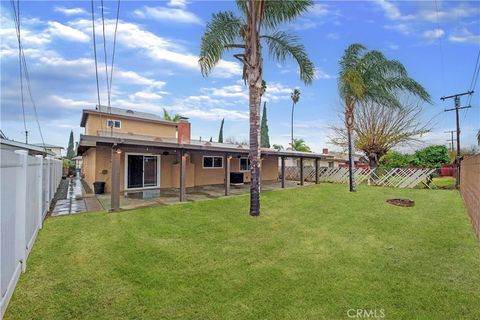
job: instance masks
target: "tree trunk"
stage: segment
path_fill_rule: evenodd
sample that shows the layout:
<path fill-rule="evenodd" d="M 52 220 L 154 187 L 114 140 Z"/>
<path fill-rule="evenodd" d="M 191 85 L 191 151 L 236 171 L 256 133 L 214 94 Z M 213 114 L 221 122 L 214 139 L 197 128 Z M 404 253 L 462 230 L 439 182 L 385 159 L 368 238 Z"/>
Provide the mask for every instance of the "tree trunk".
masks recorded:
<path fill-rule="evenodd" d="M 262 85 L 262 60 L 259 39 L 257 15 L 261 9 L 259 3 L 251 0 L 248 2 L 250 14 L 247 29 L 246 54 L 245 57 L 248 63 L 246 76 L 249 88 L 249 102 L 250 124 L 250 146 L 249 155 L 251 176 L 250 193 L 250 216 L 260 216 L 260 179 L 261 162 L 260 158 L 261 154 L 260 147 L 260 96 Z"/>
<path fill-rule="evenodd" d="M 294 131 L 293 125 L 294 109 L 295 103 L 292 103 L 291 121 L 291 147 L 293 151 L 293 145 L 294 135 L 293 137 Z"/>
<path fill-rule="evenodd" d="M 345 112 L 347 130 L 348 146 L 349 169 L 349 188 L 350 192 L 356 192 L 356 186 L 354 174 L 353 169 L 354 171 L 354 165 L 353 144 L 352 133 L 354 125 L 354 118 L 353 109 L 351 105 L 351 101 L 347 98 L 346 105 L 346 114 Z"/>

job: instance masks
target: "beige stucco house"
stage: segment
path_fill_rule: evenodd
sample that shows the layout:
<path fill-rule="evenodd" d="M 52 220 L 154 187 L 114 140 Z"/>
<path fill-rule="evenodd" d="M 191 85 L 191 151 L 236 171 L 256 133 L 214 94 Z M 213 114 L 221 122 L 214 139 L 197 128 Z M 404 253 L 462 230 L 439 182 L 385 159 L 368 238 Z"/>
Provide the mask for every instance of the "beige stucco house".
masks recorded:
<path fill-rule="evenodd" d="M 83 110 L 81 125 L 85 130 L 85 134 L 81 135 L 77 150 L 78 154 L 82 156 L 82 173 L 84 179 L 91 188 L 95 181 L 105 182 L 105 192 L 110 192 L 112 188 L 112 179 L 119 178 L 119 191 L 140 190 L 154 188 L 182 188 L 205 185 L 239 183 L 249 183 L 250 177 L 248 155 L 248 146 L 195 140 L 190 137 L 191 126 L 187 119 L 177 122 L 167 121 L 153 114 L 117 108 L 100 107 Z M 272 149 L 262 149 L 261 177 L 263 181 L 275 181 L 279 179 L 279 168 L 282 162 L 277 159 L 289 157 L 319 159 L 325 159 L 324 155 L 319 154 L 287 151 L 279 152 Z M 112 160 L 114 155 L 119 156 L 119 175 L 112 175 Z"/>

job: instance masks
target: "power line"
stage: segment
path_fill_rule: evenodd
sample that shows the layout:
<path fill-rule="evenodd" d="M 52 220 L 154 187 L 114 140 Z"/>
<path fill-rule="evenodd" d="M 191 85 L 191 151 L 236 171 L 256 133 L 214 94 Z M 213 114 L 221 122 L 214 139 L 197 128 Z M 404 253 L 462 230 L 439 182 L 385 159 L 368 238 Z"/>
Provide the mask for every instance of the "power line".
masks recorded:
<path fill-rule="evenodd" d="M 110 101 L 112 83 L 112 79 L 114 67 L 115 52 L 116 46 L 116 41 L 118 25 L 119 18 L 120 4 L 120 0 L 118 0 L 117 7 L 116 21 L 114 34 L 113 47 L 112 58 L 110 72 L 110 77 L 109 86 L 110 84 L 109 91 L 109 99 Z"/>
<path fill-rule="evenodd" d="M 22 52 L 21 40 L 20 27 L 19 13 L 20 14 L 19 2 L 17 2 L 18 9 L 17 7 L 16 9 L 14 0 L 11 0 L 12 10 L 12 14 L 13 13 L 16 32 L 18 44 L 19 66 L 20 85 L 21 97 L 21 101 L 23 120 L 24 127 L 25 141 L 28 145 L 28 132 L 26 124 L 25 108 L 24 103 L 23 80 L 23 75 Z"/>
<path fill-rule="evenodd" d="M 99 84 L 98 69 L 97 57 L 96 40 L 95 24 L 94 9 L 94 0 L 91 0 L 91 7 L 92 19 L 93 39 L 94 50 L 95 66 L 96 81 L 97 89 L 98 107 L 99 109 L 101 105 L 100 94 Z"/>
<path fill-rule="evenodd" d="M 103 0 L 101 0 L 101 13 L 103 29 L 103 42 L 104 52 L 105 70 L 106 78 L 107 92 L 107 96 L 108 106 L 110 109 L 110 90 L 108 74 L 108 62 L 106 46 L 105 28 L 104 15 L 104 5 Z"/>
<path fill-rule="evenodd" d="M 479 66 L 480 58 L 480 49 L 479 49 L 473 73 L 469 91 L 474 91 L 475 89 L 478 78 L 478 74 L 480 73 L 480 64 Z M 469 96 L 468 105 L 472 104 L 471 103 L 471 101 L 473 97 L 473 95 L 471 95 Z M 464 114 L 463 121 L 465 120 L 468 112 L 468 109 L 467 109 Z"/>

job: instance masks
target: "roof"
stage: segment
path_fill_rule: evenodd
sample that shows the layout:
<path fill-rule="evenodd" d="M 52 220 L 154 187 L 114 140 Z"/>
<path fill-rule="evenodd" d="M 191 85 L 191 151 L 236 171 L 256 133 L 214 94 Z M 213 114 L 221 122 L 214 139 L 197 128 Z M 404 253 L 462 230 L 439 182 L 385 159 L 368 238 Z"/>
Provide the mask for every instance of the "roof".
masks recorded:
<path fill-rule="evenodd" d="M 35 143 L 32 145 L 36 146 L 48 148 L 54 148 L 65 149 L 61 146 L 60 146 L 49 144 L 39 143 Z"/>
<path fill-rule="evenodd" d="M 175 138 L 156 138 L 156 137 L 116 133 L 111 136 L 100 132 L 100 136 L 81 135 L 78 147 L 78 154 L 80 155 L 90 148 L 95 147 L 97 143 L 114 144 L 135 147 L 143 147 L 163 149 L 182 149 L 188 151 L 203 151 L 223 153 L 240 154 L 249 155 L 249 145 L 242 145 L 204 141 L 192 140 L 190 144 L 178 144 Z M 319 158 L 317 159 L 334 158 L 332 156 L 314 153 L 285 150 L 279 151 L 271 149 L 262 148 L 260 153 L 267 155 L 272 155 L 288 157 Z"/>
<path fill-rule="evenodd" d="M 12 140 L 11 140 L 0 138 L 0 144 L 3 145 L 9 146 L 13 148 L 17 148 L 31 151 L 34 153 L 48 155 L 54 155 L 53 153 L 45 150 L 44 147 L 32 144 L 28 144 Z"/>
<path fill-rule="evenodd" d="M 133 119 L 143 121 L 153 122 L 162 124 L 167 125 L 177 126 L 176 122 L 166 120 L 159 116 L 154 114 L 136 111 L 129 109 L 125 109 L 113 107 L 101 106 L 97 106 L 97 109 L 84 109 L 82 115 L 80 126 L 85 128 L 86 121 L 89 114 L 112 116 L 125 119 Z"/>

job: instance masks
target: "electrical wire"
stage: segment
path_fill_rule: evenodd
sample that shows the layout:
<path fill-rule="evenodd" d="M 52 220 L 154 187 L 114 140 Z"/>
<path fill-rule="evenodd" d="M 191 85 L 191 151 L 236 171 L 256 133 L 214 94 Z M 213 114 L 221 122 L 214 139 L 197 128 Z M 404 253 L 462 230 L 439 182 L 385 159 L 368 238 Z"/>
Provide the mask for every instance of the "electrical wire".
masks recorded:
<path fill-rule="evenodd" d="M 110 90 L 108 72 L 108 60 L 106 46 L 105 26 L 104 15 L 104 4 L 103 0 L 101 0 L 101 13 L 103 29 L 103 40 L 104 54 L 105 70 L 106 78 L 107 94 L 108 108 L 110 108 Z"/>
<path fill-rule="evenodd" d="M 112 80 L 114 67 L 114 63 L 116 46 L 116 42 L 118 25 L 119 18 L 120 4 L 120 0 L 118 0 L 117 5 L 116 21 L 114 35 L 113 45 L 112 58 L 110 71 L 109 92 L 109 102 L 110 100 L 112 84 Z"/>
<path fill-rule="evenodd" d="M 100 110 L 101 105 L 100 94 L 99 84 L 98 69 L 97 55 L 96 42 L 95 22 L 94 11 L 94 0 L 91 0 L 91 9 L 92 19 L 93 39 L 94 51 L 95 65 L 96 83 L 97 89 L 98 107 Z"/>

